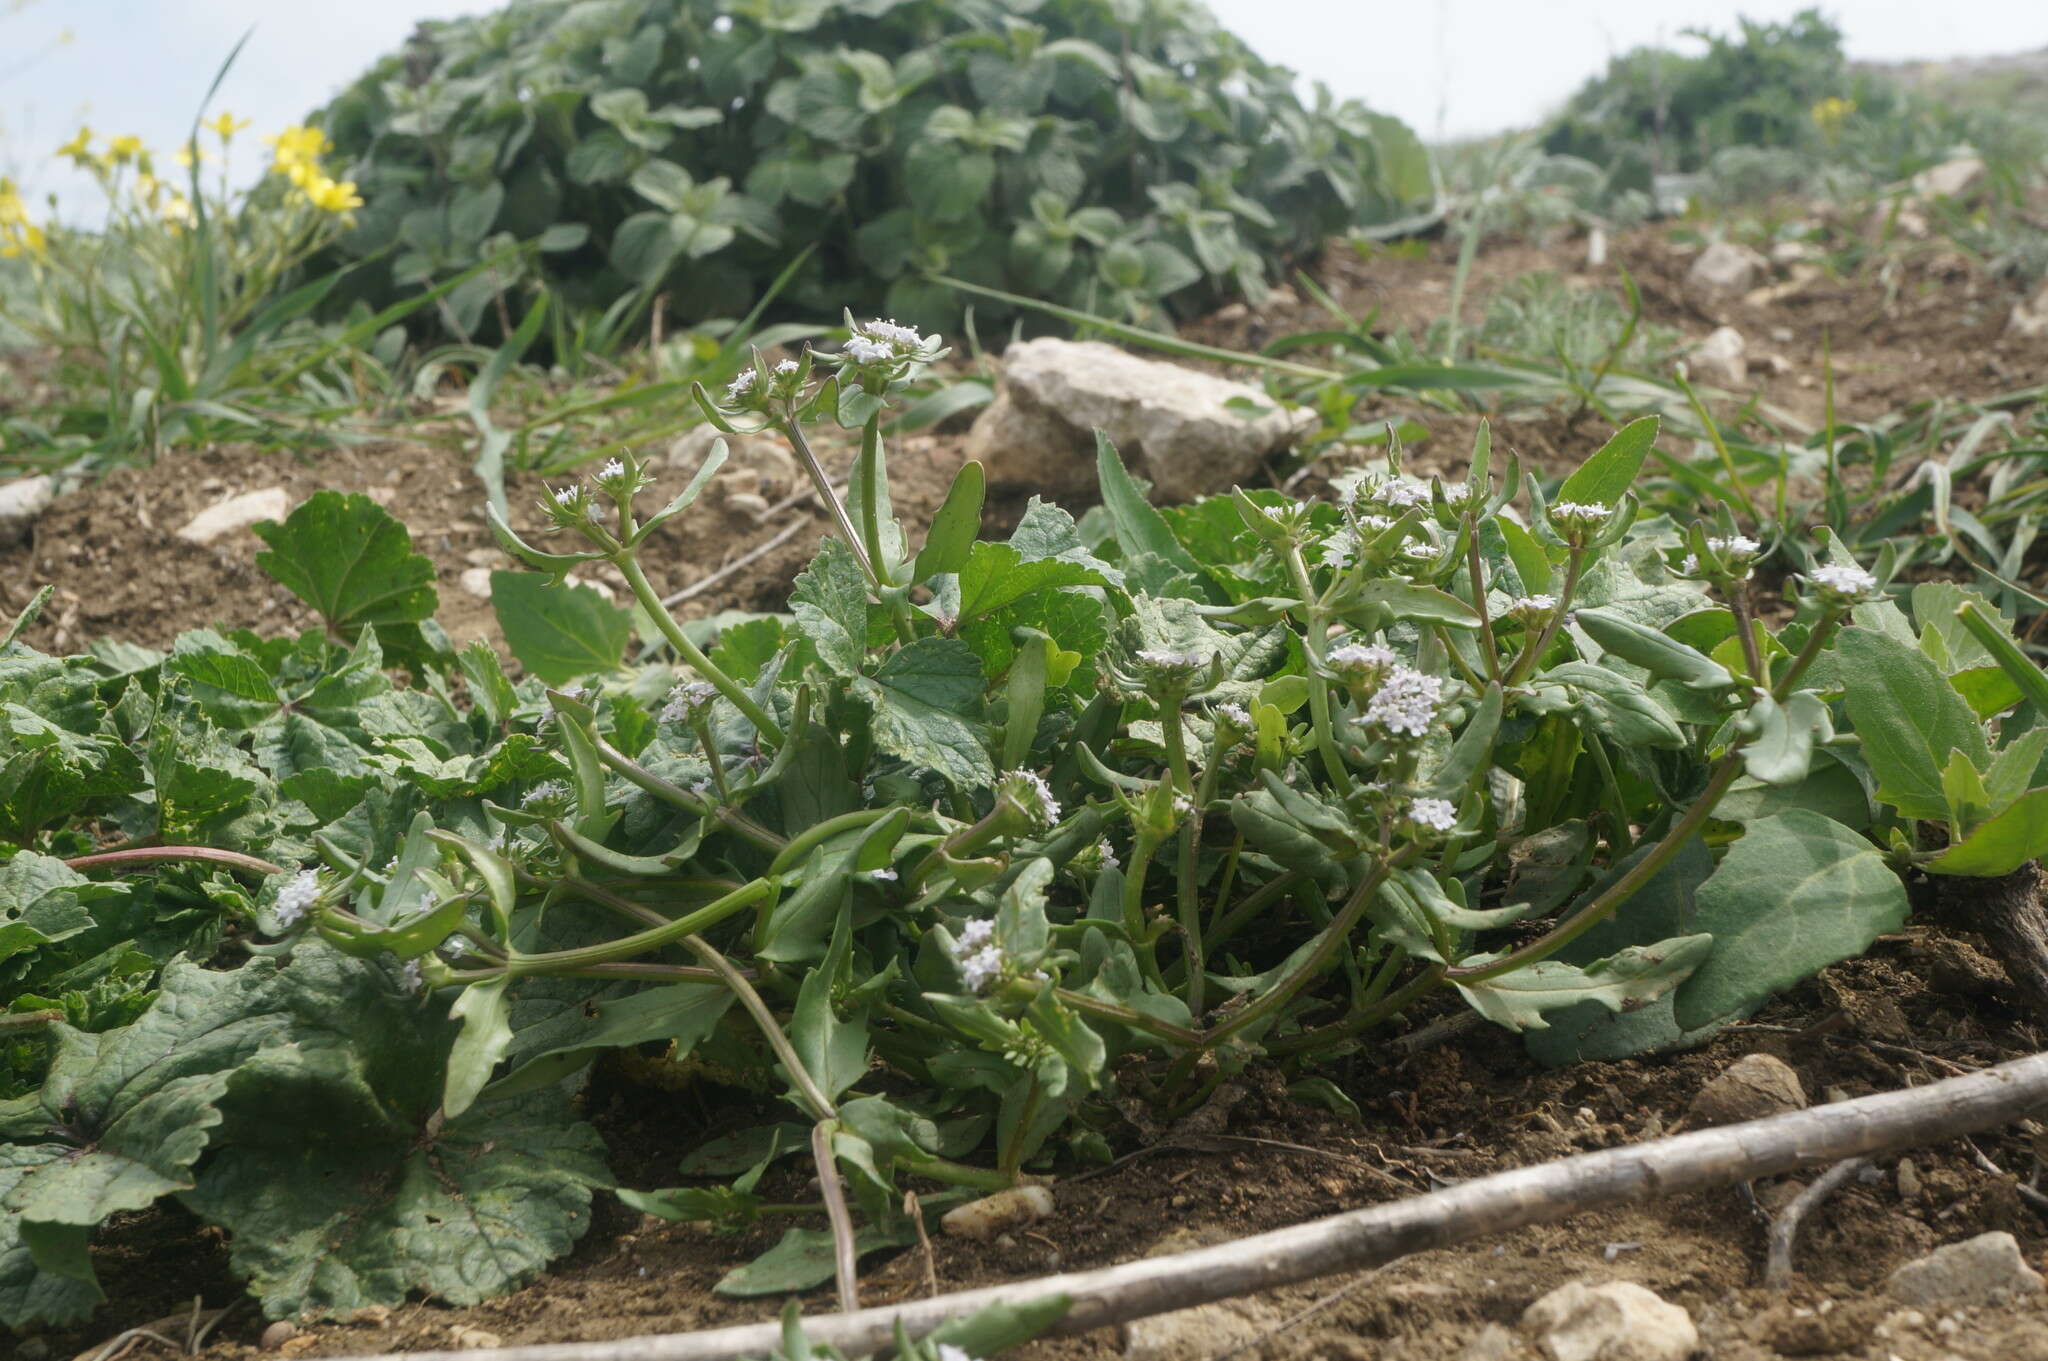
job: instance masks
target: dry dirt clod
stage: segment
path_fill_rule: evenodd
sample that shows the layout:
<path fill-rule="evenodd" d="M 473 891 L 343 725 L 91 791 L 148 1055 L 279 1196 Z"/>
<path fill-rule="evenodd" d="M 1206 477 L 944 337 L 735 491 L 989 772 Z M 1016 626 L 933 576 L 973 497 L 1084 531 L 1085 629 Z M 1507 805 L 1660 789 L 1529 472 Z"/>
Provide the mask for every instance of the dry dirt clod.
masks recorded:
<path fill-rule="evenodd" d="M 451 1346 L 458 1350 L 485 1350 L 499 1348 L 503 1341 L 495 1334 L 469 1325 L 459 1325 L 451 1328 L 449 1335 Z"/>
<path fill-rule="evenodd" d="M 1688 272 L 1688 282 L 1699 291 L 1709 294 L 1740 294 L 1750 291 L 1769 271 L 1769 262 L 1755 250 L 1733 242 L 1721 241 L 1708 246 L 1694 261 Z"/>
<path fill-rule="evenodd" d="M 349 1322 L 358 1326 L 383 1327 L 390 1323 L 392 1316 L 392 1310 L 386 1306 L 373 1304 L 357 1308 L 350 1316 Z"/>
<path fill-rule="evenodd" d="M 37 517 L 52 504 L 55 498 L 55 483 L 50 475 L 41 474 L 0 484 L 0 546 L 17 544 L 26 540 Z"/>
<path fill-rule="evenodd" d="M 1127 1361 L 1194 1361 L 1230 1352 L 1256 1342 L 1280 1317 L 1276 1310 L 1255 1300 L 1236 1300 L 1199 1306 L 1134 1320 L 1123 1327 L 1123 1355 Z"/>
<path fill-rule="evenodd" d="M 1522 1328 L 1535 1334 L 1547 1361 L 1686 1361 L 1699 1346 L 1698 1331 L 1685 1308 L 1666 1302 L 1649 1289 L 1631 1282 L 1592 1283 L 1576 1279 L 1535 1301 L 1522 1316 Z"/>
<path fill-rule="evenodd" d="M 1897 1168 L 1897 1188 L 1901 1199 L 1909 1203 L 1918 1201 L 1922 1192 L 1922 1183 L 1916 1166 L 1911 1158 L 1901 1158 Z"/>
<path fill-rule="evenodd" d="M 460 575 L 459 584 L 464 591 L 481 600 L 490 600 L 492 593 L 492 572 L 490 568 L 480 566 L 465 569 Z"/>
<path fill-rule="evenodd" d="M 298 1335 L 298 1326 L 289 1320 L 277 1320 L 268 1325 L 260 1335 L 259 1344 L 264 1351 L 274 1351 L 282 1348 L 284 1344 Z"/>
<path fill-rule="evenodd" d="M 1725 388 L 1740 388 L 1748 382 L 1747 343 L 1743 334 L 1731 326 L 1722 326 L 1713 331 L 1687 357 L 1687 367 L 1697 381 Z"/>
<path fill-rule="evenodd" d="M 290 498 L 284 487 L 269 487 L 236 495 L 217 502 L 192 517 L 176 534 L 179 538 L 191 543 L 205 545 L 264 520 L 283 520 L 290 509 Z"/>
<path fill-rule="evenodd" d="M 1775 1056 L 1758 1053 L 1739 1059 L 1701 1089 L 1688 1109 L 1688 1124 L 1696 1128 L 1734 1124 L 1805 1108 L 1809 1102 L 1796 1072 Z"/>
<path fill-rule="evenodd" d="M 1988 1233 L 1938 1249 L 1895 1270 L 1887 1281 L 1886 1290 L 1896 1301 L 1923 1309 L 1948 1309 L 1985 1305 L 2044 1291 L 2044 1278 L 2026 1263 L 2012 1234 L 2000 1231 Z"/>

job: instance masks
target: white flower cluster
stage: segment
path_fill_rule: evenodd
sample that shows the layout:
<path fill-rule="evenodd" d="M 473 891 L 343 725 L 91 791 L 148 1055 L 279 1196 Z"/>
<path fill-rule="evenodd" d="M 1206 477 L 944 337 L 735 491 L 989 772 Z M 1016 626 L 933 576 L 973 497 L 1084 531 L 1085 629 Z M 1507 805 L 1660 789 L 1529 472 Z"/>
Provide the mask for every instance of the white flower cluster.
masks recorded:
<path fill-rule="evenodd" d="M 1233 703 L 1225 703 L 1217 706 L 1216 713 L 1241 731 L 1250 732 L 1255 730 L 1255 725 L 1249 713 L 1240 705 Z"/>
<path fill-rule="evenodd" d="M 1435 558 L 1437 550 L 1434 544 L 1424 541 L 1412 541 L 1402 546 L 1402 556 L 1411 561 L 1427 561 Z"/>
<path fill-rule="evenodd" d="M 1466 483 L 1458 483 L 1443 485 L 1443 495 L 1448 506 L 1460 506 L 1472 500 L 1475 494 L 1473 487 Z"/>
<path fill-rule="evenodd" d="M 1360 481 L 1353 490 L 1354 497 L 1394 510 L 1405 510 L 1428 505 L 1431 499 L 1428 485 L 1415 480 L 1399 477 L 1386 477 Z"/>
<path fill-rule="evenodd" d="M 610 481 L 624 476 L 625 470 L 623 462 L 616 458 L 611 458 L 603 465 L 597 475 L 597 480 L 601 482 Z"/>
<path fill-rule="evenodd" d="M 1110 842 L 1106 838 L 1098 841 L 1096 847 L 1100 857 L 1100 867 L 1105 870 L 1120 869 L 1121 863 Z"/>
<path fill-rule="evenodd" d="M 1417 738 L 1425 735 L 1436 716 L 1442 701 L 1443 682 L 1440 678 L 1405 666 L 1396 666 L 1368 701 L 1364 717 L 1366 722 L 1381 728 L 1391 736 Z"/>
<path fill-rule="evenodd" d="M 962 928 L 954 946 L 955 958 L 964 984 L 973 992 L 980 993 L 1000 977 L 1007 960 L 994 939 L 994 924 L 992 920 L 980 919 L 968 923 Z"/>
<path fill-rule="evenodd" d="M 1834 603 L 1850 603 L 1872 596 L 1878 590 L 1878 581 L 1871 573 L 1859 567 L 1836 565 L 1823 565 L 1806 574 L 1808 582 L 1818 590 L 1823 597 Z"/>
<path fill-rule="evenodd" d="M 1397 656 L 1389 647 L 1378 644 L 1346 644 L 1330 651 L 1326 657 L 1327 664 L 1335 670 L 1346 671 L 1380 672 L 1396 666 Z"/>
<path fill-rule="evenodd" d="M 1552 521 L 1575 526 L 1589 526 L 1605 522 L 1613 513 L 1613 507 L 1602 503 L 1585 503 L 1570 501 L 1559 501 L 1549 506 L 1548 512 Z"/>
<path fill-rule="evenodd" d="M 548 780 L 534 787 L 525 794 L 520 802 L 523 809 L 541 803 L 568 799 L 571 795 L 571 790 L 567 783 L 561 780 Z"/>
<path fill-rule="evenodd" d="M 776 364 L 773 371 L 778 376 L 786 376 L 796 374 L 800 367 L 798 361 L 791 359 L 783 359 Z"/>
<path fill-rule="evenodd" d="M 1036 829 L 1042 831 L 1050 829 L 1059 821 L 1061 807 L 1044 778 L 1035 772 L 1024 770 L 1013 770 L 1002 774 L 999 789 L 1012 798 L 1031 818 Z"/>
<path fill-rule="evenodd" d="M 423 982 L 421 966 L 418 960 L 406 960 L 401 970 L 401 983 L 407 993 L 417 994 L 422 990 Z"/>
<path fill-rule="evenodd" d="M 1408 820 L 1417 826 L 1439 832 L 1447 832 L 1457 824 L 1457 809 L 1451 802 L 1439 798 L 1421 797 L 1411 800 L 1407 814 Z"/>
<path fill-rule="evenodd" d="M 274 901 L 274 915 L 281 926 L 289 927 L 298 922 L 320 897 L 321 887 L 318 871 L 309 869 L 297 872 L 278 892 Z"/>
<path fill-rule="evenodd" d="M 866 872 L 868 879 L 884 882 L 896 882 L 899 878 L 898 871 L 892 867 L 884 867 Z"/>
<path fill-rule="evenodd" d="M 659 714 L 659 721 L 670 724 L 688 722 L 694 711 L 710 704 L 717 698 L 718 692 L 715 686 L 700 680 L 677 685 L 671 690 L 667 701 Z"/>
<path fill-rule="evenodd" d="M 909 352 L 924 348 L 928 339 L 912 328 L 899 325 L 892 320 L 875 319 L 859 325 L 855 329 L 870 338 L 891 345 L 901 352 Z"/>
<path fill-rule="evenodd" d="M 856 363 L 865 364 L 895 359 L 895 351 L 888 345 L 861 335 L 854 335 L 848 339 L 842 348 L 842 353 Z"/>
<path fill-rule="evenodd" d="M 1380 515 L 1366 515 L 1359 518 L 1354 525 L 1344 525 L 1333 531 L 1319 548 L 1319 564 L 1338 571 L 1350 566 L 1357 551 L 1368 537 L 1374 537 L 1395 525 L 1395 519 Z"/>
<path fill-rule="evenodd" d="M 1730 536 L 1711 536 L 1706 541 L 1709 548 L 1729 561 L 1731 565 L 1741 567 L 1761 552 L 1762 544 L 1743 535 L 1737 534 Z M 1682 574 L 1690 576 L 1699 573 L 1700 567 L 1697 555 L 1689 552 L 1682 561 L 1679 569 Z"/>
<path fill-rule="evenodd" d="M 1545 593 L 1511 599 L 1506 608 L 1506 614 L 1523 619 L 1540 619 L 1555 611 L 1559 602 L 1555 596 Z"/>
<path fill-rule="evenodd" d="M 1156 649 L 1141 649 L 1136 654 L 1138 660 L 1149 667 L 1164 671 L 1183 671 L 1191 673 L 1210 664 L 1213 654 L 1196 651 L 1176 651 Z"/>
<path fill-rule="evenodd" d="M 738 403 L 751 392 L 758 378 L 758 373 L 753 367 L 747 367 L 742 369 L 730 382 L 726 391 L 727 403 Z"/>

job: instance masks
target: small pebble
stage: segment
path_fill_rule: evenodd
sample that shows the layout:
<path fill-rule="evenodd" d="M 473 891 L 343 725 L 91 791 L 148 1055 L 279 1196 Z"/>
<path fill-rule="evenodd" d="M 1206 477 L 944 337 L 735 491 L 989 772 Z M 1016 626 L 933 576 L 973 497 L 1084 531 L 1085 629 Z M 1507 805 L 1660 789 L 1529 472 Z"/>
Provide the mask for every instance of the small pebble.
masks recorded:
<path fill-rule="evenodd" d="M 350 1316 L 350 1322 L 357 1325 L 375 1327 L 383 1327 L 391 1321 L 392 1310 L 386 1306 L 373 1304 L 360 1307 Z"/>
<path fill-rule="evenodd" d="M 481 1329 L 465 1325 L 458 1325 L 450 1330 L 450 1339 L 454 1347 L 459 1350 L 478 1350 L 495 1349 L 502 1345 L 501 1340 L 497 1335 Z"/>
<path fill-rule="evenodd" d="M 1902 1157 L 1897 1168 L 1897 1185 L 1900 1197 L 1907 1201 L 1916 1201 L 1921 1197 L 1922 1185 L 1918 1171 L 1912 1159 Z"/>
<path fill-rule="evenodd" d="M 289 1320 L 277 1320 L 266 1327 L 261 1335 L 259 1344 L 263 1350 L 274 1351 L 282 1348 L 284 1344 L 298 1335 L 298 1327 Z"/>
<path fill-rule="evenodd" d="M 1719 1126 L 1740 1123 L 1804 1108 L 1808 1102 L 1797 1074 L 1781 1060 L 1768 1054 L 1754 1053 L 1739 1059 L 1700 1089 L 1688 1110 L 1688 1123 L 1696 1127 Z"/>

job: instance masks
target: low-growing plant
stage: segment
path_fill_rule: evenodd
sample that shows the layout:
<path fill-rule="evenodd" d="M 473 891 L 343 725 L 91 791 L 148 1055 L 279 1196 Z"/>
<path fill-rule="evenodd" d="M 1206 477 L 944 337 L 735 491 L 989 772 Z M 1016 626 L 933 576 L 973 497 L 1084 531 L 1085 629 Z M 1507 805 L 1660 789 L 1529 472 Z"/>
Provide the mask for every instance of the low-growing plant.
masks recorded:
<path fill-rule="evenodd" d="M 925 276 L 944 272 L 1154 321 L 1200 311 L 1224 297 L 1259 294 L 1280 269 L 1336 231 L 1400 218 L 1427 204 L 1433 192 L 1428 154 L 1401 123 L 1351 102 L 1301 101 L 1290 73 L 1261 61 L 1194 0 L 1069 0 L 996 7 L 974 0 L 645 0 L 599 5 L 530 0 L 478 18 L 430 24 L 338 98 L 320 118 L 370 201 L 343 251 L 372 261 L 353 284 L 379 305 L 472 266 L 504 240 L 539 249 L 547 284 L 578 310 L 640 309 L 660 293 L 682 319 L 740 315 L 803 249 L 816 245 L 791 282 L 786 301 L 812 311 L 849 301 L 921 324 L 955 324 L 959 303 Z M 490 322 L 488 283 L 451 301 L 464 334 Z"/>
<path fill-rule="evenodd" d="M 1725 515 L 1688 525 L 1642 514 L 1635 495 L 1657 422 L 1632 422 L 1552 489 L 1478 437 L 1465 482 L 1410 478 L 1398 459 L 1351 470 L 1334 505 L 1257 489 L 1159 510 L 1101 442 L 1102 513 L 1083 524 L 1035 499 L 1006 539 L 982 537 L 983 472 L 966 464 L 920 541 L 892 513 L 882 430 L 891 405 L 944 350 L 907 327 L 868 322 L 835 354 L 752 362 L 704 412 L 724 429 L 779 432 L 809 472 L 835 526 L 779 613 L 706 634 L 666 611 L 648 570 L 658 535 L 720 468 L 721 447 L 667 500 L 630 453 L 545 499 L 545 541 L 492 524 L 528 570 L 494 573 L 494 600 L 522 680 L 481 643 L 452 654 L 432 626 L 431 568 L 369 499 L 322 492 L 265 533 L 264 565 L 322 616 L 300 639 L 189 633 L 166 655 L 113 646 L 79 659 L 0 650 L 0 882 L 11 1087 L 0 1115 L 0 1317 L 15 1325 L 91 1309 L 90 1233 L 109 1215 L 170 1195 L 231 1235 L 231 1260 L 272 1316 L 319 1315 L 426 1291 L 460 1304 L 513 1286 L 568 1249 L 612 1176 L 573 1099 L 594 1061 L 739 1089 L 761 1116 L 683 1153 L 678 1186 L 617 1192 L 640 1211 L 723 1226 L 788 1223 L 778 1245 L 719 1284 L 728 1295 L 799 1291 L 833 1278 L 850 1306 L 863 1253 L 917 1241 L 912 1216 L 1109 1157 L 1135 1133 L 1194 1111 L 1253 1063 L 1278 1064 L 1304 1098 L 1328 1099 L 1326 1068 L 1420 1005 L 1452 994 L 1553 1062 L 1692 1044 L 1906 919 L 1902 869 L 1992 877 L 2048 846 L 2040 763 L 2048 689 L 1981 598 L 1920 586 L 1909 616 L 1829 537 L 1781 611 L 1751 599 L 1763 547 Z M 819 421 L 860 439 L 842 497 L 810 448 Z M 565 578 L 610 569 L 633 596 L 637 617 Z M 635 617 L 670 660 L 626 664 Z"/>

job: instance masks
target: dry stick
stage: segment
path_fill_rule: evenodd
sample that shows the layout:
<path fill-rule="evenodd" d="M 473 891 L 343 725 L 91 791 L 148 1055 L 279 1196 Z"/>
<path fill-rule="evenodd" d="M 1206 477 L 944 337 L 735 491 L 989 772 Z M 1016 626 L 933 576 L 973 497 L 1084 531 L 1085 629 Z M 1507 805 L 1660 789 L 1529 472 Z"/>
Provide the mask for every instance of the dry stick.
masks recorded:
<path fill-rule="evenodd" d="M 1067 1295 L 1072 1307 L 1054 1331 L 1072 1333 L 1385 1263 L 1406 1255 L 1614 1205 L 1728 1186 L 1852 1156 L 1878 1156 L 2007 1124 L 2048 1106 L 2048 1052 L 1969 1075 L 1893 1092 L 1594 1153 L 1467 1181 L 1447 1189 L 1198 1250 L 805 1321 L 808 1336 L 852 1353 L 888 1346 L 899 1322 L 912 1338 L 990 1305 Z M 770 1323 L 608 1342 L 550 1344 L 463 1352 L 412 1352 L 386 1355 L 376 1361 L 709 1361 L 772 1352 L 781 1342 L 780 1324 Z"/>
<path fill-rule="evenodd" d="M 812 522 L 805 516 L 792 522 L 776 535 L 710 575 L 660 600 L 663 605 L 670 607 L 708 592 L 788 542 Z"/>
<path fill-rule="evenodd" d="M 1797 1233 L 1806 1216 L 1843 1184 L 1870 1163 L 1866 1157 L 1850 1157 L 1830 1168 L 1796 1196 L 1772 1222 L 1769 1233 L 1767 1261 L 1764 1273 L 1764 1287 L 1782 1292 L 1790 1287 L 1793 1268 L 1793 1252 Z"/>

